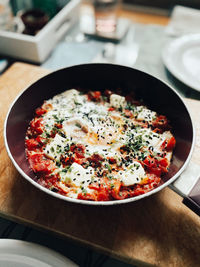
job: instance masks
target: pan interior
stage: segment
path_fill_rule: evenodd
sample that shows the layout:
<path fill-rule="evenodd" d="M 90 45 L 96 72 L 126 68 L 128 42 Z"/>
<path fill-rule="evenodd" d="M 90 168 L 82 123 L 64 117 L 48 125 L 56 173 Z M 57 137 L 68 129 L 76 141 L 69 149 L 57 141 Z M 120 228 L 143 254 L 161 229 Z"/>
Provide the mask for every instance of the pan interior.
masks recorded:
<path fill-rule="evenodd" d="M 26 159 L 24 142 L 26 130 L 31 119 L 33 118 L 35 109 L 41 105 L 43 101 L 52 97 L 55 95 L 68 89 L 75 88 L 83 90 L 98 90 L 103 91 L 106 89 L 117 91 L 120 87 L 124 96 L 132 91 L 138 100 L 142 99 L 147 107 L 161 114 L 166 115 L 170 122 L 173 129 L 173 133 L 177 142 L 169 172 L 163 178 L 164 183 L 170 179 L 182 168 L 190 153 L 193 141 L 193 129 L 190 116 L 180 97 L 166 84 L 152 76 L 138 70 L 122 66 L 107 64 L 85 64 L 71 67 L 57 71 L 42 78 L 25 90 L 14 103 L 8 115 L 6 127 L 6 140 L 12 157 L 21 170 L 27 175 L 35 180 L 35 175 L 30 169 L 29 165 Z"/>

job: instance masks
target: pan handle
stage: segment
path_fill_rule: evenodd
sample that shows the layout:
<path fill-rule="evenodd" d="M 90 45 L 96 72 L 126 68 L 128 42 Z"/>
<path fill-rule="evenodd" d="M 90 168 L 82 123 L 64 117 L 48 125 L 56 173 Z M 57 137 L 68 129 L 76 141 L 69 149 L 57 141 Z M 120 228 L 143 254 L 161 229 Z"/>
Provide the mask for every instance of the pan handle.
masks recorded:
<path fill-rule="evenodd" d="M 198 215 L 200 216 L 200 177 L 197 183 L 193 189 L 190 195 L 184 198 L 183 201 L 184 204 Z"/>
<path fill-rule="evenodd" d="M 183 203 L 194 212 L 198 215 L 200 216 L 200 166 L 192 162 L 190 162 L 186 169 L 174 183 L 169 186 L 169 187 L 183 197 Z"/>

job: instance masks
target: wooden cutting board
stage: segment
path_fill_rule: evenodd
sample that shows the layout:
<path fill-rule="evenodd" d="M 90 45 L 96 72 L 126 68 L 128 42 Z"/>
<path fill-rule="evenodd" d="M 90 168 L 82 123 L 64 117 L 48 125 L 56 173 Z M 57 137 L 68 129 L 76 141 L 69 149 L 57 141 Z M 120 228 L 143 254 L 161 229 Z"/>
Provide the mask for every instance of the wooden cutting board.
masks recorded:
<path fill-rule="evenodd" d="M 16 170 L 8 157 L 4 144 L 3 137 L 3 125 L 9 106 L 17 95 L 30 84 L 50 71 L 38 67 L 22 63 L 16 63 L 0 77 L 0 159 L 0 216 L 34 227 L 47 230 L 83 244 L 130 263 L 144 266 L 144 263 L 160 266 L 200 266 L 200 218 L 186 207 L 182 203 L 182 198 L 168 188 L 152 196 L 136 202 L 115 206 L 100 207 L 77 205 L 60 200 L 46 194 L 33 186 L 20 175 Z M 198 116 L 200 108 L 200 102 L 192 100 L 186 100 L 195 120 L 197 131 L 197 143 L 192 160 L 200 165 L 200 122 Z"/>

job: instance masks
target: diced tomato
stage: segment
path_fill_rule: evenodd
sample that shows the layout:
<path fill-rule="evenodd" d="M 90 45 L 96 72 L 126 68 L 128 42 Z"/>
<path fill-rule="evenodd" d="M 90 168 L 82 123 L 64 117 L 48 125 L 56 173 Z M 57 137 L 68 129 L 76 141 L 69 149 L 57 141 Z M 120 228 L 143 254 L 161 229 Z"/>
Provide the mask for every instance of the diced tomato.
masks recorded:
<path fill-rule="evenodd" d="M 174 146 L 175 148 L 176 141 L 174 137 L 172 137 L 168 140 L 166 140 L 162 143 L 161 148 L 167 150 L 165 151 L 169 151 L 173 150 Z"/>
<path fill-rule="evenodd" d="M 81 152 L 77 152 L 75 153 L 76 157 L 80 159 L 85 157 L 83 153 Z"/>
<path fill-rule="evenodd" d="M 43 137 L 39 135 L 36 137 L 36 141 L 41 145 L 44 145 L 46 141 L 47 140 Z"/>
<path fill-rule="evenodd" d="M 48 185 L 49 188 L 50 184 L 55 186 L 59 191 L 59 192 L 63 191 L 60 187 L 58 183 L 59 178 L 58 177 L 57 175 L 53 175 L 52 173 L 47 173 L 49 174 L 45 174 L 45 179 Z"/>
<path fill-rule="evenodd" d="M 79 193 L 77 197 L 78 199 L 87 200 L 97 201 L 97 196 L 95 194 L 85 193 Z"/>
<path fill-rule="evenodd" d="M 116 163 L 116 159 L 112 157 L 111 157 L 109 158 L 108 159 L 110 164 L 115 164 Z"/>
<path fill-rule="evenodd" d="M 146 184 L 139 184 L 135 185 L 131 188 L 125 188 L 122 190 L 127 190 L 128 192 L 128 197 L 131 197 L 140 195 L 145 193 L 151 190 L 159 185 L 161 180 L 159 176 L 156 175 L 151 173 L 152 174 L 148 174 L 148 183 Z"/>
<path fill-rule="evenodd" d="M 55 123 L 55 127 L 59 129 L 63 128 L 62 127 L 62 124 L 61 123 L 57 123 L 56 125 Z"/>
<path fill-rule="evenodd" d="M 172 151 L 174 149 L 176 142 L 175 138 L 173 137 L 171 137 L 169 141 L 167 143 L 166 150 L 168 151 Z"/>
<path fill-rule="evenodd" d="M 81 144 L 72 144 L 70 148 L 70 151 L 74 153 L 75 153 L 75 154 L 77 158 L 84 158 L 85 156 L 84 157 L 85 150 L 85 146 Z"/>
<path fill-rule="evenodd" d="M 71 156 L 71 155 L 67 157 L 63 157 L 61 154 L 61 160 L 62 164 L 68 166 L 74 163 L 74 162 L 81 165 L 87 161 L 86 158 L 82 157 L 84 158 L 78 158 L 76 154 L 73 155 L 75 156 Z"/>
<path fill-rule="evenodd" d="M 159 160 L 158 164 L 159 162 L 159 168 L 161 169 L 162 173 L 167 173 L 168 171 L 167 166 L 168 168 L 169 163 L 168 165 L 168 160 L 166 158 L 162 158 L 164 159 Z"/>
<path fill-rule="evenodd" d="M 104 162 L 104 159 L 101 155 L 97 154 L 93 154 L 92 156 L 87 158 L 87 159 L 91 164 L 92 165 L 94 166 L 92 167 L 100 167 L 102 162 L 103 160 Z"/>
<path fill-rule="evenodd" d="M 60 159 L 62 163 L 62 164 L 68 166 L 74 163 L 75 162 L 75 158 L 72 156 L 70 156 L 64 157 L 62 154 Z"/>
<path fill-rule="evenodd" d="M 102 186 L 101 188 L 102 189 L 98 191 L 97 198 L 98 201 L 108 201 L 110 199 L 109 196 L 109 192 L 107 188 Z"/>
<path fill-rule="evenodd" d="M 50 173 L 48 174 L 44 174 L 38 177 L 39 179 L 37 181 L 39 184 L 49 189 L 54 192 L 56 192 L 63 195 L 66 195 L 66 189 L 65 191 L 62 187 L 61 189 L 59 182 L 58 184 L 59 179 L 58 174 L 54 174 Z"/>
<path fill-rule="evenodd" d="M 98 190 L 100 190 L 100 185 L 96 182 L 92 182 L 94 183 L 89 184 L 89 186 L 87 186 L 91 189 Z"/>
<path fill-rule="evenodd" d="M 137 185 L 132 186 L 134 187 L 122 187 L 119 193 L 119 195 L 117 195 L 115 199 L 119 199 L 117 200 L 128 198 L 139 195 L 143 194 L 148 191 L 149 191 L 149 187 L 145 192 L 144 186 L 139 184 Z"/>
<path fill-rule="evenodd" d="M 80 197 L 83 199 L 90 199 L 100 201 L 106 201 L 110 200 L 110 195 L 108 186 L 106 185 L 101 184 L 97 183 L 91 183 L 93 184 L 89 185 L 89 188 L 94 190 L 94 193 L 90 194 L 86 193 L 87 194 L 82 194 L 84 193 L 79 194 L 79 198 Z"/>
<path fill-rule="evenodd" d="M 39 116 L 41 116 L 46 113 L 51 109 L 52 109 L 52 105 L 50 104 L 43 103 L 45 104 L 41 105 L 43 106 L 36 109 L 36 114 Z"/>
<path fill-rule="evenodd" d="M 47 174 L 51 173 L 55 168 L 55 167 L 54 163 L 50 160 L 43 157 L 43 155 L 38 153 L 39 154 L 34 154 L 29 156 L 29 162 L 32 169 L 36 172 Z"/>
<path fill-rule="evenodd" d="M 119 194 L 121 186 L 121 182 L 117 180 L 113 180 L 110 185 L 111 189 L 111 194 L 113 198 L 117 199 L 121 199 L 122 196 Z"/>
<path fill-rule="evenodd" d="M 42 107 L 36 109 L 36 113 L 39 117 L 40 116 L 44 114 L 47 113 L 47 110 L 42 108 Z"/>
<path fill-rule="evenodd" d="M 111 194 L 114 199 L 121 200 L 132 196 L 129 188 L 127 187 L 121 187 L 121 186 L 120 184 L 120 188 L 116 190 L 112 190 L 111 193 Z"/>
<path fill-rule="evenodd" d="M 51 165 L 50 162 L 44 161 L 41 162 L 34 165 L 33 169 L 35 172 L 48 174 L 52 172 L 52 170 L 50 166 Z"/>
<path fill-rule="evenodd" d="M 99 101 L 101 100 L 101 92 L 99 91 L 90 91 L 88 94 L 88 99 L 94 101 L 98 102 Z"/>
<path fill-rule="evenodd" d="M 86 158 L 79 158 L 75 157 L 74 159 L 74 163 L 75 161 L 76 163 L 81 165 L 87 161 Z"/>
<path fill-rule="evenodd" d="M 85 146 L 81 144 L 72 144 L 70 148 L 70 151 L 73 152 L 78 152 L 76 151 L 84 153 L 85 151 Z"/>
<path fill-rule="evenodd" d="M 167 159 L 163 158 L 165 159 L 158 160 L 154 158 L 153 158 L 150 156 L 148 156 L 143 162 L 143 163 L 146 167 L 148 171 L 149 172 L 154 174 L 158 176 L 160 176 L 162 174 L 167 172 L 167 166 L 168 164 Z"/>
<path fill-rule="evenodd" d="M 144 191 L 143 187 L 139 186 L 137 186 L 134 190 L 131 195 L 134 196 L 136 196 L 141 195 L 145 193 L 145 189 Z"/>
<path fill-rule="evenodd" d="M 164 159 L 159 160 L 159 164 L 163 167 L 167 167 L 168 165 L 168 160 L 166 158 L 162 158 Z"/>
<path fill-rule="evenodd" d="M 153 188 L 157 187 L 160 183 L 161 182 L 161 178 L 160 177 L 153 174 L 150 174 L 149 177 L 150 183 Z"/>
<path fill-rule="evenodd" d="M 155 121 L 154 120 L 152 124 L 154 128 L 157 128 L 163 130 L 161 131 L 166 130 L 170 129 L 169 123 L 166 117 L 167 116 L 161 115 L 157 117 Z"/>
<path fill-rule="evenodd" d="M 143 162 L 143 164 L 144 164 L 148 167 L 150 168 L 155 166 L 155 158 L 154 158 L 150 156 L 149 156 L 145 158 Z"/>
<path fill-rule="evenodd" d="M 114 107 L 110 107 L 109 106 L 108 111 L 114 111 L 116 109 Z"/>
<path fill-rule="evenodd" d="M 148 184 L 142 185 L 143 188 L 146 192 L 150 190 L 148 189 L 152 189 L 156 187 L 160 184 L 161 180 L 161 179 L 158 175 L 151 173 L 149 174 L 148 175 Z M 140 186 L 139 184 L 138 186 Z"/>
<path fill-rule="evenodd" d="M 165 170 L 164 172 L 165 168 L 158 167 L 154 167 L 150 169 L 150 173 L 152 173 L 158 176 L 162 176 L 160 175 L 165 172 Z"/>
<path fill-rule="evenodd" d="M 41 118 L 35 118 L 35 119 L 31 121 L 30 126 L 32 130 L 38 134 L 42 134 L 43 132 L 43 126 L 44 128 L 43 123 L 43 119 Z"/>
<path fill-rule="evenodd" d="M 40 145 L 36 139 L 32 138 L 30 139 L 28 139 L 24 142 L 26 142 L 26 146 L 28 150 L 32 151 L 38 148 Z"/>

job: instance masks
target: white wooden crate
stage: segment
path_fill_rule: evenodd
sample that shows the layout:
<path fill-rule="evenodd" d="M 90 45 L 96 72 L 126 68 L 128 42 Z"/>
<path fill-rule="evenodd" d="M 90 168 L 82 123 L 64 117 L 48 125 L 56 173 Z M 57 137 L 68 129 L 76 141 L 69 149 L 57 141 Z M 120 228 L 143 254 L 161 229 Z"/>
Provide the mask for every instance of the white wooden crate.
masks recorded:
<path fill-rule="evenodd" d="M 72 0 L 57 14 L 40 30 L 36 36 L 32 36 L 24 34 L 5 31 L 0 30 L 0 54 L 37 63 L 42 63 L 48 56 L 57 43 L 78 19 L 79 17 L 80 0 Z"/>

